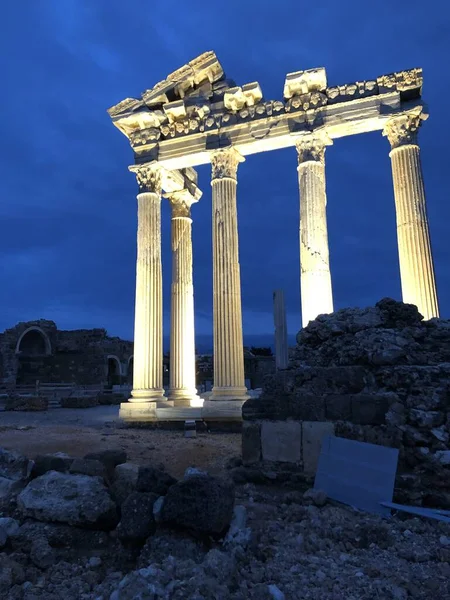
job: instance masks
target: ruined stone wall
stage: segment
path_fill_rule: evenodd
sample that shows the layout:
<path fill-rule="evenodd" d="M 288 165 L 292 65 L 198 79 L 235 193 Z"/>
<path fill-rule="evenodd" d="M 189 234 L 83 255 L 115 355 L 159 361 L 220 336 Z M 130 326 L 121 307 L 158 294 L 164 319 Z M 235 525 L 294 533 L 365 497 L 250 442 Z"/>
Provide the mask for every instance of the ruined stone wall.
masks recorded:
<path fill-rule="evenodd" d="M 0 381 L 3 385 L 32 384 L 37 380 L 43 383 L 73 383 L 83 385 L 107 383 L 108 375 L 108 356 L 116 356 L 121 365 L 122 381 L 126 380 L 128 368 L 128 361 L 133 352 L 133 343 L 114 337 L 108 337 L 105 329 L 64 331 L 58 330 L 54 322 L 45 320 L 19 323 L 19 324 L 0 335 Z M 34 326 L 46 336 L 50 347 L 49 352 L 34 354 L 16 353 L 17 345 L 23 333 Z"/>
<path fill-rule="evenodd" d="M 345 309 L 330 315 L 321 316 L 301 331 L 297 337 L 298 344 L 289 369 L 266 379 L 262 397 L 258 400 L 250 400 L 243 406 L 244 428 L 243 445 L 251 463 L 261 459 L 261 447 L 268 422 L 320 423 L 324 433 L 332 431 L 338 436 L 399 448 L 400 452 L 395 494 L 396 501 L 450 508 L 450 322 L 436 319 L 424 322 L 415 307 L 386 299 L 369 309 Z M 297 462 L 301 467 L 306 459 L 304 440 L 297 445 L 302 449 Z"/>

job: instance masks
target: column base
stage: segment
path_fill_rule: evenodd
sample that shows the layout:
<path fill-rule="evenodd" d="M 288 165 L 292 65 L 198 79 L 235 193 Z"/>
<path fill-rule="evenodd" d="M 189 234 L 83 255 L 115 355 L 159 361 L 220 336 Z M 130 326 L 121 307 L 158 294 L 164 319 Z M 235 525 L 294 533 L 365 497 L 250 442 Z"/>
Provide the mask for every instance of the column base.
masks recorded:
<path fill-rule="evenodd" d="M 202 406 L 203 401 L 197 394 L 197 390 L 178 389 L 168 390 L 168 395 L 169 401 L 173 402 L 173 406 L 177 407 L 181 407 Z"/>
<path fill-rule="evenodd" d="M 241 387 L 219 387 L 216 386 L 212 388 L 212 393 L 208 401 L 244 401 L 250 398 L 247 388 L 245 386 Z"/>
<path fill-rule="evenodd" d="M 167 402 L 167 399 L 164 395 L 164 389 L 133 389 L 131 392 L 131 396 L 128 401 L 132 403 L 139 403 L 162 402 Z"/>

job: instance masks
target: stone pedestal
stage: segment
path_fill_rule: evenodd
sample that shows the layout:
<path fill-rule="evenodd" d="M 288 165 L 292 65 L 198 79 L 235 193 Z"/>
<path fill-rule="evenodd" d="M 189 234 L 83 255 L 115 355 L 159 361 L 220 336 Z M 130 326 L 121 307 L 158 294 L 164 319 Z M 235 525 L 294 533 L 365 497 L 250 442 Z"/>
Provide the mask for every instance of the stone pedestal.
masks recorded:
<path fill-rule="evenodd" d="M 192 202 L 196 201 L 187 190 L 173 193 L 168 196 L 172 209 L 172 232 L 171 236 L 172 244 L 172 275 L 171 298 L 171 332 L 170 355 L 170 384 L 169 399 L 174 401 L 174 406 L 190 406 L 200 400 L 197 395 L 196 384 L 194 304 L 192 251 L 192 239 L 191 235 L 192 223 L 190 209 Z"/>
<path fill-rule="evenodd" d="M 136 175 L 140 191 L 138 195 L 138 222 L 135 313 L 133 376 L 133 388 L 129 402 L 151 402 L 164 401 L 163 376 L 163 330 L 161 243 L 161 179 L 158 166 L 142 166 L 130 168 Z"/>
<path fill-rule="evenodd" d="M 320 314 L 333 312 L 333 302 L 330 270 L 326 210 L 326 191 L 324 155 L 326 146 L 333 142 L 323 133 L 306 133 L 297 139 L 296 145 L 298 156 L 298 174 L 300 193 L 300 249 L 302 326 L 304 327 Z"/>
<path fill-rule="evenodd" d="M 285 307 L 284 294 L 283 290 L 276 290 L 273 295 L 274 311 L 275 339 L 275 352 L 276 366 L 277 370 L 287 369 L 288 365 L 288 350 L 287 327 L 286 312 Z"/>
<path fill-rule="evenodd" d="M 212 171 L 212 208 L 213 230 L 213 287 L 214 351 L 214 385 L 211 400 L 243 400 L 249 397 L 245 385 L 242 322 L 240 276 L 236 194 L 238 165 L 243 159 L 237 151 L 230 147 L 211 153 Z"/>
<path fill-rule="evenodd" d="M 424 188 L 420 158 L 420 152 L 417 140 L 418 129 L 424 117 L 420 109 L 391 119 L 387 123 L 383 132 L 388 138 L 392 149 L 390 153 L 392 167 L 396 212 L 398 245 L 402 292 L 403 302 L 416 305 L 426 320 L 439 316 L 438 303 Z"/>

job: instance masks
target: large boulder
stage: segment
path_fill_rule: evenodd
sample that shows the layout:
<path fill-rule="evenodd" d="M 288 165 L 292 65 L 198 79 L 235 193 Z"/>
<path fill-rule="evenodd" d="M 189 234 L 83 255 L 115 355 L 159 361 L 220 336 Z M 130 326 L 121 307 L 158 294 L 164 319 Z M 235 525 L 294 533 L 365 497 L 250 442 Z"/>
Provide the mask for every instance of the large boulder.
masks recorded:
<path fill-rule="evenodd" d="M 108 474 L 112 474 L 116 466 L 125 463 L 127 460 L 127 455 L 125 451 L 120 448 L 114 448 L 112 449 L 108 449 L 96 452 L 87 453 L 84 457 L 86 459 L 93 460 L 97 460 L 104 464 Z"/>
<path fill-rule="evenodd" d="M 41 521 L 66 523 L 72 525 L 110 529 L 114 528 L 118 519 L 115 505 L 106 487 L 100 478 L 83 475 L 66 474 L 55 471 L 51 471 L 31 481 L 18 497 L 18 506 L 24 515 Z"/>
<path fill-rule="evenodd" d="M 149 536 L 155 533 L 156 526 L 153 514 L 153 505 L 159 496 L 150 493 L 132 492 L 121 506 L 121 519 L 116 530 L 119 539 L 124 543 L 135 544 L 139 545 L 144 543 Z"/>
<path fill-rule="evenodd" d="M 159 495 L 165 495 L 171 486 L 175 484 L 177 480 L 166 472 L 162 467 L 156 467 L 146 466 L 139 468 L 136 486 L 136 490 L 140 492 L 149 492 Z"/>
<path fill-rule="evenodd" d="M 17 452 L 0 448 L 0 508 L 8 505 L 10 501 L 14 499 L 17 494 L 26 484 L 29 479 L 34 463 L 24 456 Z"/>
<path fill-rule="evenodd" d="M 37 477 L 42 475 L 49 471 L 54 471 L 67 472 L 75 459 L 66 454 L 58 452 L 59 453 L 47 454 L 41 454 L 36 456 L 34 463 L 32 474 L 33 477 Z"/>
<path fill-rule="evenodd" d="M 135 491 L 139 473 L 139 466 L 132 463 L 124 463 L 116 466 L 114 470 L 113 479 L 112 492 L 117 504 L 120 505 L 125 501 L 130 494 Z"/>
<path fill-rule="evenodd" d="M 161 516 L 163 522 L 173 526 L 181 527 L 198 533 L 216 536 L 223 534 L 229 526 L 232 519 L 235 495 L 234 484 L 229 480 L 208 475 L 189 476 L 169 488 L 163 504 Z"/>

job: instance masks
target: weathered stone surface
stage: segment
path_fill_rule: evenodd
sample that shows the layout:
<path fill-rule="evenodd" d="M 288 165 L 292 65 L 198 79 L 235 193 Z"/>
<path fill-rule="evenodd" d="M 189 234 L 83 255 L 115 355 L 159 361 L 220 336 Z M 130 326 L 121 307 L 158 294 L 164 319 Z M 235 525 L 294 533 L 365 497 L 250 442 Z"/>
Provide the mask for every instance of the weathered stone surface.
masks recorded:
<path fill-rule="evenodd" d="M 31 481 L 18 497 L 18 506 L 25 516 L 48 522 L 59 522 L 82 526 L 95 526 L 108 529 L 114 527 L 117 522 L 116 507 L 100 478 L 81 475 L 64 474 L 56 471 L 51 471 Z"/>
<path fill-rule="evenodd" d="M 334 425 L 330 422 L 305 422 L 302 423 L 302 459 L 305 473 L 311 474 L 315 474 L 322 446 L 322 441 L 325 436 L 334 434 Z"/>
<path fill-rule="evenodd" d="M 55 453 L 53 454 L 37 455 L 34 461 L 34 464 L 32 472 L 32 476 L 35 477 L 42 475 L 50 470 L 64 472 L 68 471 L 74 459 L 66 454 L 62 453 Z"/>
<path fill-rule="evenodd" d="M 261 427 L 260 423 L 254 422 L 244 422 L 242 432 L 242 461 L 244 465 L 260 462 L 261 458 Z"/>
<path fill-rule="evenodd" d="M 0 448 L 0 511 L 3 507 L 7 507 L 10 502 L 13 501 L 18 492 L 26 485 L 32 470 L 33 462 L 28 460 L 26 457 L 16 452 Z"/>
<path fill-rule="evenodd" d="M 367 424 L 376 425 L 380 425 L 386 423 L 386 414 L 389 409 L 390 403 L 393 399 L 389 395 L 383 394 L 359 394 L 351 396 L 352 414 L 350 419 L 353 423 L 363 425 Z"/>
<path fill-rule="evenodd" d="M 165 495 L 171 486 L 175 484 L 177 480 L 166 472 L 162 467 L 157 467 L 145 466 L 139 468 L 136 484 L 136 490 L 139 492 L 150 492 L 155 494 L 158 496 Z"/>
<path fill-rule="evenodd" d="M 84 456 L 85 459 L 90 459 L 97 460 L 103 463 L 107 469 L 108 473 L 113 472 L 116 466 L 121 464 L 126 463 L 127 455 L 125 451 L 120 448 L 114 449 L 107 449 L 102 451 L 89 453 Z"/>
<path fill-rule="evenodd" d="M 17 452 L 0 448 L 0 477 L 16 481 L 26 479 L 30 475 L 33 465 L 33 463 L 26 457 Z"/>
<path fill-rule="evenodd" d="M 48 542 L 45 538 L 38 538 L 33 541 L 31 545 L 30 552 L 30 559 L 35 565 L 41 569 L 46 569 L 54 564 L 56 557 L 54 552 Z"/>
<path fill-rule="evenodd" d="M 110 543 L 110 538 L 108 532 L 69 526 L 68 524 L 56 523 L 49 523 L 36 521 L 29 519 L 10 537 L 14 551 L 21 551 L 28 552 L 33 540 L 42 538 L 46 539 L 53 548 L 70 548 L 81 552 L 100 550 L 107 548 Z"/>
<path fill-rule="evenodd" d="M 153 511 L 154 502 L 159 498 L 156 494 L 137 492 L 132 492 L 121 506 L 121 519 L 116 530 L 118 536 L 121 541 L 125 543 L 140 544 L 144 543 L 147 538 L 155 532 L 156 526 Z"/>
<path fill-rule="evenodd" d="M 264 421 L 261 426 L 261 447 L 263 460 L 299 463 L 301 459 L 302 429 L 301 423 L 293 421 L 280 421 L 278 422 Z"/>
<path fill-rule="evenodd" d="M 233 514 L 234 500 L 234 486 L 231 481 L 221 478 L 205 475 L 201 476 L 193 476 L 178 482 L 170 488 L 164 501 L 162 512 L 162 519 L 165 523 L 195 531 L 199 533 L 214 535 L 221 535 L 229 525 Z"/>
<path fill-rule="evenodd" d="M 325 397 L 326 415 L 326 420 L 349 420 L 352 416 L 352 396 L 343 394 L 330 394 Z"/>
<path fill-rule="evenodd" d="M 124 463 L 116 466 L 114 472 L 112 491 L 117 504 L 121 505 L 126 499 L 131 492 L 136 491 L 136 487 L 139 473 L 139 466 L 132 463 Z"/>
<path fill-rule="evenodd" d="M 20 396 L 15 394 L 8 397 L 5 403 L 5 411 L 14 411 L 33 412 L 44 411 L 48 409 L 48 399 L 44 397 L 40 396 Z"/>
<path fill-rule="evenodd" d="M 82 474 L 91 476 L 106 477 L 106 469 L 103 463 L 98 460 L 94 459 L 87 459 L 75 458 L 70 467 L 69 472 L 75 474 Z"/>

